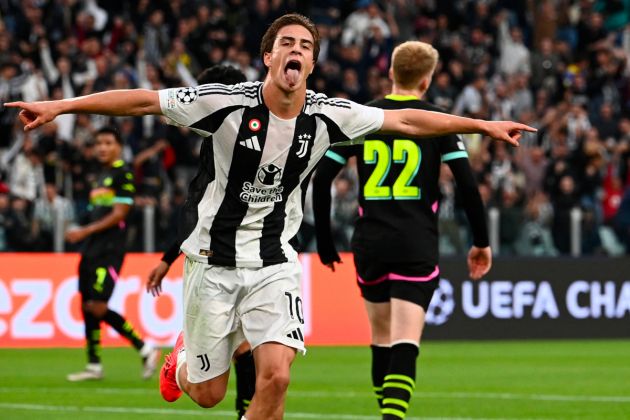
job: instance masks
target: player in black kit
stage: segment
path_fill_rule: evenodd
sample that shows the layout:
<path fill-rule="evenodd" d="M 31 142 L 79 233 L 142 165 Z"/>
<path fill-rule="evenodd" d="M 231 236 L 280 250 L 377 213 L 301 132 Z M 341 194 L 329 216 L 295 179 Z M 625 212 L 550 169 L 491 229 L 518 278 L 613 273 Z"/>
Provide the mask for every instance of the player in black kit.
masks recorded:
<path fill-rule="evenodd" d="M 90 192 L 89 215 L 89 223 L 79 228 L 66 232 L 66 240 L 73 243 L 85 240 L 79 267 L 79 288 L 82 300 L 82 312 L 84 317 L 88 362 L 85 370 L 67 375 L 69 381 L 97 380 L 103 378 L 103 370 L 100 359 L 101 321 L 105 321 L 132 344 L 139 352 L 143 362 L 142 378 L 149 379 L 155 371 L 160 355 L 160 351 L 142 340 L 131 324 L 116 312 L 108 308 L 108 301 L 112 294 L 124 259 L 126 236 L 125 220 L 132 205 L 135 190 L 133 174 L 121 158 L 122 141 L 117 131 L 110 128 L 101 128 L 95 136 L 97 158 L 104 167 Z"/>
<path fill-rule="evenodd" d="M 363 143 L 350 146 L 333 146 L 319 165 L 314 180 L 313 193 L 318 251 L 322 262 L 334 270 L 334 264 L 341 262 L 334 245 L 330 229 L 331 183 L 351 156 L 356 156 L 360 187 L 359 198 L 360 212 L 352 241 L 358 284 L 364 299 L 372 332 L 372 381 L 383 419 L 400 419 L 405 417 L 415 384 L 416 362 L 426 312 L 439 280 L 437 211 L 440 195 L 438 184 L 441 162 L 447 163 L 454 175 L 465 202 L 466 213 L 472 228 L 474 244 L 469 253 L 468 262 L 471 278 L 478 279 L 490 269 L 491 257 L 483 205 L 468 160 L 464 142 L 456 135 L 415 140 L 393 135 L 373 134 L 366 136 Z M 430 44 L 414 41 L 401 44 L 394 50 L 390 75 L 394 82 L 392 94 L 367 105 L 385 109 L 411 108 L 442 112 L 439 108 L 420 99 L 429 87 L 439 54 Z"/>

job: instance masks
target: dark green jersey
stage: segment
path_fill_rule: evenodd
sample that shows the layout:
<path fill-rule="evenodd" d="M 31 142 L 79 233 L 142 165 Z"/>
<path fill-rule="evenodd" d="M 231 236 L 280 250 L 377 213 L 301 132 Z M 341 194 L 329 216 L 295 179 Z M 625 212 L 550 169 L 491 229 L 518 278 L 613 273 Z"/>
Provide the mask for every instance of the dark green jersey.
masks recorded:
<path fill-rule="evenodd" d="M 117 160 L 111 166 L 102 170 L 97 179 L 93 184 L 89 196 L 89 221 L 93 222 L 103 218 L 113 210 L 114 204 L 124 204 L 133 205 L 133 199 L 135 190 L 133 173 L 123 160 Z M 107 253 L 124 254 L 126 238 L 126 221 L 121 221 L 118 225 L 92 235 L 87 239 L 83 253 L 87 255 L 100 255 Z"/>

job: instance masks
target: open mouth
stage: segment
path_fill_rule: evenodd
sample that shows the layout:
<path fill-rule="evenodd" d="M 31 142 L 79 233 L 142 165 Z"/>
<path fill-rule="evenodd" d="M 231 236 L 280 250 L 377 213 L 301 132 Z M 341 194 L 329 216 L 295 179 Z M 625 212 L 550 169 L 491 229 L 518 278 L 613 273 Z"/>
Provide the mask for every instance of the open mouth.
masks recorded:
<path fill-rule="evenodd" d="M 297 84 L 302 65 L 298 60 L 290 60 L 285 67 L 285 76 L 290 85 L 294 85 Z"/>
<path fill-rule="evenodd" d="M 291 60 L 286 64 L 285 68 L 285 72 L 289 70 L 295 70 L 299 72 L 301 69 L 301 63 L 297 60 Z"/>

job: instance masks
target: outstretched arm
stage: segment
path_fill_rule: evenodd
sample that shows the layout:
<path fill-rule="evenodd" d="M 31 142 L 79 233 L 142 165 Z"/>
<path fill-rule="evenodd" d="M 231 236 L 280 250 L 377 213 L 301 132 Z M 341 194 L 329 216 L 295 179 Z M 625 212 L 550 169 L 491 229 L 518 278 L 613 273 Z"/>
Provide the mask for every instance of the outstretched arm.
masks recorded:
<path fill-rule="evenodd" d="M 518 146 L 522 131 L 536 132 L 535 128 L 523 124 L 510 121 L 490 121 L 466 118 L 438 112 L 413 109 L 404 109 L 402 110 L 385 110 L 383 124 L 379 132 L 393 134 L 400 134 L 412 137 L 435 137 L 452 134 L 480 133 L 505 142 Z"/>
<path fill-rule="evenodd" d="M 18 116 L 24 125 L 24 130 L 29 131 L 53 120 L 60 114 L 97 114 L 115 116 L 135 116 L 155 114 L 162 114 L 157 91 L 142 89 L 132 90 L 114 90 L 67 99 L 52 101 L 28 102 L 17 102 L 5 103 L 4 106 L 9 107 L 22 108 Z"/>

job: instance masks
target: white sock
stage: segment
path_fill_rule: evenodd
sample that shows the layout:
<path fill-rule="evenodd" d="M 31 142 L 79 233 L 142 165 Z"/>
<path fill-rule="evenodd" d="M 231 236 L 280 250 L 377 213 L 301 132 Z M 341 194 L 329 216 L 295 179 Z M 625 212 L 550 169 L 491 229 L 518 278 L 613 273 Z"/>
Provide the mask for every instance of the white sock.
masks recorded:
<path fill-rule="evenodd" d="M 184 365 L 186 361 L 186 352 L 183 348 L 177 356 L 176 378 L 176 380 L 177 384 L 181 391 L 183 388 L 181 384 L 180 383 L 180 376 L 179 374 L 180 370 Z"/>
<path fill-rule="evenodd" d="M 99 372 L 103 369 L 101 364 L 99 363 L 88 363 L 87 366 L 86 370 Z"/>
<path fill-rule="evenodd" d="M 243 416 L 242 415 L 241 420 L 247 420 L 245 416 Z"/>
<path fill-rule="evenodd" d="M 139 353 L 141 357 L 148 357 L 152 350 L 153 350 L 153 346 L 150 344 L 146 342 L 145 343 L 141 349 L 140 349 Z"/>

